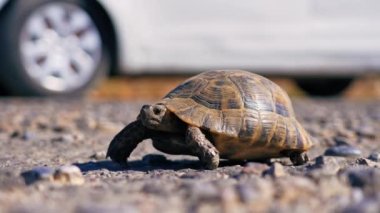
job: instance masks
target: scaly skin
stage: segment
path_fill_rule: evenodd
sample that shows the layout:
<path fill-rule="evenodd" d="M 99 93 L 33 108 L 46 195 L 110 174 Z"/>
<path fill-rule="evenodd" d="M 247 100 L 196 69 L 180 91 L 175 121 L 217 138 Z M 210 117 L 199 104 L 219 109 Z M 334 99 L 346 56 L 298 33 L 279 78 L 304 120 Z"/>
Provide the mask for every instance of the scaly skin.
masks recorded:
<path fill-rule="evenodd" d="M 187 128 L 186 133 L 178 134 L 163 132 L 151 130 L 142 125 L 142 121 L 138 120 L 131 123 L 118 133 L 111 142 L 108 149 L 107 154 L 112 160 L 120 164 L 125 165 L 127 164 L 127 159 L 140 142 L 147 138 L 151 137 L 153 141 L 153 145 L 158 149 L 166 153 L 175 154 L 182 154 L 196 156 L 200 159 L 205 169 L 214 169 L 218 167 L 219 163 L 219 153 L 210 141 L 205 136 L 198 127 L 193 127 L 191 126 Z"/>
<path fill-rule="evenodd" d="M 114 161 L 118 163 L 126 165 L 127 163 L 127 159 L 130 155 L 132 151 L 136 148 L 139 143 L 145 139 L 149 138 L 149 130 L 144 126 L 140 120 L 136 120 L 128 125 L 117 134 L 110 143 L 107 153 L 107 157 L 110 157 Z"/>
<path fill-rule="evenodd" d="M 205 168 L 208 169 L 214 169 L 218 168 L 220 156 L 219 158 L 219 152 L 215 147 L 205 136 L 198 127 L 189 126 L 186 133 L 186 142 L 192 150 L 200 160 Z"/>

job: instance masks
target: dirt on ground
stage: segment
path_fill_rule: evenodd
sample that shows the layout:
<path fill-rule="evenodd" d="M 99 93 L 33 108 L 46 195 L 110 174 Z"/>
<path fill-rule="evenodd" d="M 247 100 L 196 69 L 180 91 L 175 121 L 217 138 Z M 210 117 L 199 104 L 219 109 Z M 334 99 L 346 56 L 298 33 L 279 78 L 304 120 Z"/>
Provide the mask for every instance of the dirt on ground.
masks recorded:
<path fill-rule="evenodd" d="M 263 162 L 238 162 L 222 161 L 220 167 L 214 170 L 203 170 L 196 157 L 169 155 L 156 151 L 148 139 L 140 144 L 130 157 L 128 168 L 118 165 L 105 158 L 106 150 L 110 141 L 117 132 L 127 124 L 135 119 L 143 102 L 129 101 L 102 101 L 90 99 L 59 99 L 55 100 L 37 99 L 1 99 L 0 107 L 0 212 L 380 212 L 380 101 L 361 100 L 292 98 L 297 118 L 314 139 L 315 145 L 309 152 L 310 161 L 305 165 L 293 166 L 287 157 Z"/>

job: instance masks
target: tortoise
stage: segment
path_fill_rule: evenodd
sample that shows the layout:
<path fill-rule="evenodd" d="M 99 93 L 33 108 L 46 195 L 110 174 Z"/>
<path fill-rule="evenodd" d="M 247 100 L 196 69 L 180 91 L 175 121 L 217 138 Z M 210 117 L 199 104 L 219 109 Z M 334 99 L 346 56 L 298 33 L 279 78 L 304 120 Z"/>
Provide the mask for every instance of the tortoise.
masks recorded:
<path fill-rule="evenodd" d="M 312 145 L 311 138 L 301 125 L 297 122 L 291 102 L 286 92 L 273 82 L 264 77 L 247 71 L 237 70 L 219 70 L 204 72 L 188 79 L 170 92 L 160 101 L 154 104 L 142 106 L 141 110 L 136 120 L 132 122 L 119 132 L 110 143 L 107 154 L 113 161 L 124 164 L 131 153 L 141 141 L 150 138 L 155 148 L 165 153 L 190 155 L 198 157 L 205 169 L 214 169 L 218 167 L 220 158 L 232 160 L 258 160 L 281 157 L 289 157 L 294 165 L 299 165 L 309 161 L 306 152 Z"/>

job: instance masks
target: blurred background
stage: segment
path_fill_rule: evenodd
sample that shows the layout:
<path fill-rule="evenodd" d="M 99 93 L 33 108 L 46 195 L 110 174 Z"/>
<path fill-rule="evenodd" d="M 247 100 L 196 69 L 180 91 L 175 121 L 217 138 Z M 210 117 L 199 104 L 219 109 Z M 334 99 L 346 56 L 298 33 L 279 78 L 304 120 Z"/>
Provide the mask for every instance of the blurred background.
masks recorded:
<path fill-rule="evenodd" d="M 206 70 L 217 69 L 244 69 L 269 77 L 285 89 L 293 96 L 303 96 L 307 95 L 324 96 L 340 95 L 347 98 L 362 99 L 380 99 L 380 1 L 374 0 L 241 0 L 237 1 L 223 0 L 195 0 L 189 1 L 167 0 L 154 1 L 148 0 L 93 0 L 34 0 L 30 1 L 12 0 L 0 0 L 0 91 L 1 95 L 32 96 L 45 96 L 80 95 L 84 94 L 93 99 L 141 99 L 155 100 L 160 98 L 179 83 L 190 76 Z"/>

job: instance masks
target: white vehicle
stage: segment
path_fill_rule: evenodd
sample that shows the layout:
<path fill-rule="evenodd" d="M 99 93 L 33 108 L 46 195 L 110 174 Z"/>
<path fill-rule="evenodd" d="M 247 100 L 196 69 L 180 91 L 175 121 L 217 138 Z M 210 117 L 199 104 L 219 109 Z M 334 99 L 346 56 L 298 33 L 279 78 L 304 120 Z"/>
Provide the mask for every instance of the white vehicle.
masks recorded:
<path fill-rule="evenodd" d="M 319 94 L 338 92 L 346 86 L 353 77 L 368 72 L 380 72 L 380 1 L 375 0 L 221 0 L 64 0 L 0 0 L 0 45 L 1 49 L 0 66 L 0 84 L 13 94 L 22 95 L 55 95 L 78 94 L 111 71 L 128 74 L 197 72 L 210 69 L 246 69 L 264 75 L 281 75 L 295 78 L 302 87 L 312 93 Z"/>

